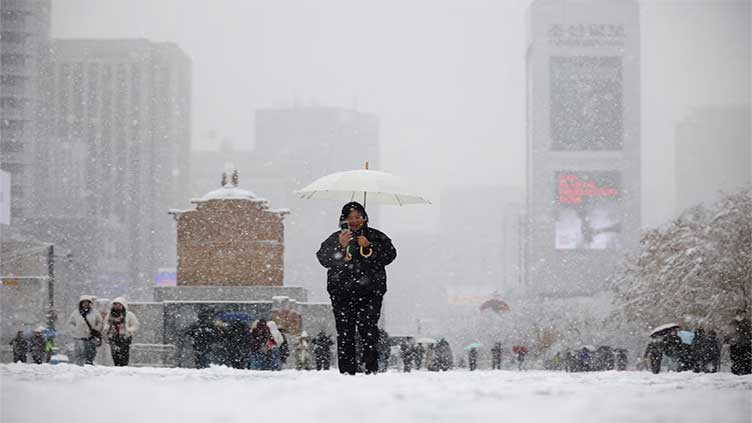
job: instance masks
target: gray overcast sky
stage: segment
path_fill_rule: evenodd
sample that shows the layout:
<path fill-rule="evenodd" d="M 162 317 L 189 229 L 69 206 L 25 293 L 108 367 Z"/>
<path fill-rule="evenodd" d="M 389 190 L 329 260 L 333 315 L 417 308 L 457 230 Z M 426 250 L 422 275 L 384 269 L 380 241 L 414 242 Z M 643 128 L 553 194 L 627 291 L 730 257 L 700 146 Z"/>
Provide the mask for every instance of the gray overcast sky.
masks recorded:
<path fill-rule="evenodd" d="M 210 148 L 206 134 L 212 129 L 233 139 L 239 148 L 252 148 L 253 113 L 256 108 L 311 104 L 350 107 L 377 114 L 381 122 L 382 168 L 407 177 L 435 200 L 442 185 L 449 183 L 499 184 L 524 186 L 525 141 L 525 11 L 531 0 L 429 0 L 364 2 L 350 0 L 276 1 L 83 0 L 53 1 L 53 36 L 60 38 L 144 38 L 177 43 L 193 59 L 193 148 Z M 673 127 L 689 107 L 710 104 L 749 102 L 749 82 L 744 90 L 722 81 L 739 81 L 739 72 L 749 72 L 749 2 L 721 0 L 717 3 L 735 5 L 711 14 L 691 6 L 693 1 L 645 1 L 641 3 L 643 51 L 643 224 L 655 225 L 673 216 Z M 439 214 L 434 210 L 398 211 L 404 222 L 430 228 Z"/>

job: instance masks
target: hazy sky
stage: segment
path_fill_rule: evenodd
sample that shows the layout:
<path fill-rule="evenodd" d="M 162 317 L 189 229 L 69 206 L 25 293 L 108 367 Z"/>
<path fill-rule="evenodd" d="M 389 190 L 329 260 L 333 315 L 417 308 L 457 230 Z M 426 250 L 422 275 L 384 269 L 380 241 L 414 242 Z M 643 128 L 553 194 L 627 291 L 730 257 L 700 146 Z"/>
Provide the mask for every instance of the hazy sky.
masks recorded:
<path fill-rule="evenodd" d="M 144 38 L 177 43 L 193 60 L 193 147 L 209 148 L 208 131 L 232 138 L 240 149 L 253 147 L 253 113 L 256 108 L 314 104 L 355 108 L 377 114 L 381 122 L 382 168 L 407 177 L 436 201 L 442 185 L 453 183 L 524 185 L 525 143 L 525 11 L 531 0 L 386 0 L 371 2 L 347 0 L 275 1 L 83 0 L 53 1 L 52 34 L 59 38 Z M 713 14 L 695 7 L 696 2 L 645 1 L 641 2 L 643 65 L 643 224 L 655 225 L 673 216 L 673 130 L 676 120 L 685 117 L 688 107 L 709 104 L 748 102 L 750 86 L 739 87 L 740 72 L 749 74 L 750 3 L 718 0 L 723 7 Z M 386 211 L 384 218 L 430 229 L 438 220 L 437 208 Z"/>

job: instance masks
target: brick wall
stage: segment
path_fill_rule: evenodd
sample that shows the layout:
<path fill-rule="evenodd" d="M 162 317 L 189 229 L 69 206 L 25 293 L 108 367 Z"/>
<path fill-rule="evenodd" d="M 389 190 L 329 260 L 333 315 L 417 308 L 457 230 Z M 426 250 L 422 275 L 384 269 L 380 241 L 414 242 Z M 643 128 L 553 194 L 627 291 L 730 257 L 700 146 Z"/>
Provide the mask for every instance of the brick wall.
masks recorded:
<path fill-rule="evenodd" d="M 177 214 L 178 259 L 177 276 L 177 285 L 254 286 L 282 286 L 284 277 L 284 212 L 271 211 L 265 202 L 257 200 L 239 199 L 217 199 L 197 202 L 197 209 Z"/>

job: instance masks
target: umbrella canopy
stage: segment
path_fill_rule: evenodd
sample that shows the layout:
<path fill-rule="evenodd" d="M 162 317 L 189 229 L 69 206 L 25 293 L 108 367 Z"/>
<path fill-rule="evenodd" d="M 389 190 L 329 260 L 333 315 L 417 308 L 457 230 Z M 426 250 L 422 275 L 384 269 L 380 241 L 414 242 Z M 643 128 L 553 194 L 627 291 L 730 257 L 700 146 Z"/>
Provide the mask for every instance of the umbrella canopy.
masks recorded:
<path fill-rule="evenodd" d="M 580 347 L 582 348 L 580 349 L 587 349 L 589 351 L 595 351 L 598 349 L 595 346 L 591 345 L 584 345 Z"/>
<path fill-rule="evenodd" d="M 478 342 L 474 342 L 464 347 L 464 350 L 478 349 L 479 348 L 483 345 L 482 344 Z"/>
<path fill-rule="evenodd" d="M 509 311 L 510 309 L 507 303 L 500 299 L 496 298 L 491 299 L 486 301 L 481 304 L 480 309 L 481 311 L 490 310 L 498 313 L 505 312 Z"/>
<path fill-rule="evenodd" d="M 650 336 L 653 337 L 657 337 L 662 336 L 666 334 L 672 330 L 680 327 L 680 325 L 676 323 L 667 323 L 669 324 L 664 324 L 656 327 L 651 331 Z"/>
<path fill-rule="evenodd" d="M 247 322 L 251 321 L 250 315 L 246 313 L 240 312 L 224 312 L 219 315 L 219 319 L 224 322 L 227 323 L 234 321 Z"/>
<path fill-rule="evenodd" d="M 695 333 L 691 331 L 688 331 L 684 330 L 682 331 L 678 331 L 678 335 L 681 339 L 684 344 L 688 344 L 691 345 L 695 337 Z"/>
<path fill-rule="evenodd" d="M 404 206 L 410 204 L 430 204 L 430 202 L 419 194 L 412 191 L 402 179 L 389 173 L 365 169 L 334 173 L 320 178 L 295 193 L 300 199 L 317 199 L 336 200 L 344 202 L 357 201 L 365 206 L 367 201 L 375 204 Z"/>
<path fill-rule="evenodd" d="M 436 340 L 432 338 L 429 338 L 426 337 L 422 338 L 418 338 L 416 341 L 416 343 L 421 344 L 435 344 L 436 342 Z"/>

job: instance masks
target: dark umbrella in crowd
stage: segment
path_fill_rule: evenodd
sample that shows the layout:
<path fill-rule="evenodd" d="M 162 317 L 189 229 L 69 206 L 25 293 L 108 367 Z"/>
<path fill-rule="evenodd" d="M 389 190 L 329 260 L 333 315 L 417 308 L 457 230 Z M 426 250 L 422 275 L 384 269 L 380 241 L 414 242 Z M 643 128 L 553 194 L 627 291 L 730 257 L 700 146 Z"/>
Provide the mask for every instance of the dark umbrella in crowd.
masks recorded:
<path fill-rule="evenodd" d="M 494 298 L 486 301 L 481 304 L 480 309 L 482 311 L 489 310 L 493 311 L 497 313 L 506 312 L 510 310 L 508 304 L 503 301 L 499 299 Z"/>

